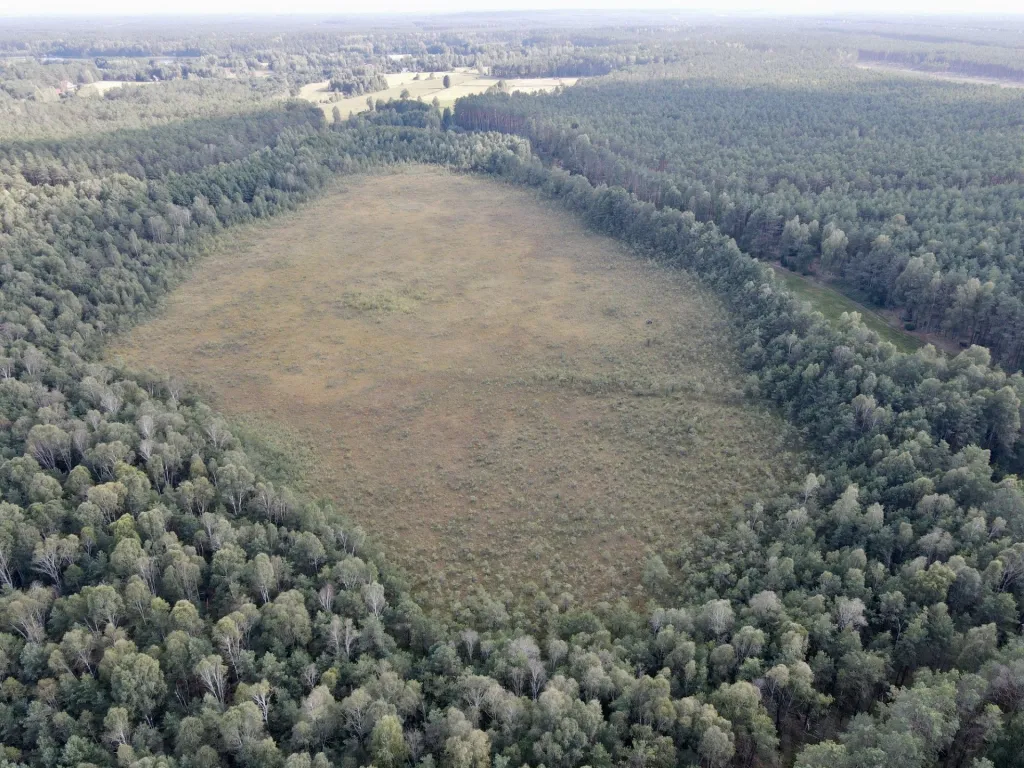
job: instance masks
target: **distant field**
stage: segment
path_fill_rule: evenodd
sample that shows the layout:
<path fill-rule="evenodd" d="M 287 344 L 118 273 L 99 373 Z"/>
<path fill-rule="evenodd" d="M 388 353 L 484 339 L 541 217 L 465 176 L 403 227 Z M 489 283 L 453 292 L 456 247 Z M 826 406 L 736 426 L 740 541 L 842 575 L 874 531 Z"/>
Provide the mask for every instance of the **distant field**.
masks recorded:
<path fill-rule="evenodd" d="M 120 88 L 126 85 L 137 86 L 142 86 L 155 84 L 155 81 L 120 81 L 107 80 L 103 81 L 98 81 L 82 86 L 79 90 L 79 95 L 104 95 L 109 91 Z"/>
<path fill-rule="evenodd" d="M 220 408 L 304 456 L 317 456 L 305 478 L 365 527 L 429 601 L 464 594 L 477 585 L 524 595 L 533 582 L 554 595 L 566 590 L 581 600 L 636 596 L 646 552 L 661 550 L 755 493 L 763 497 L 800 470 L 793 437 L 779 419 L 744 399 L 723 309 L 685 274 L 641 262 L 614 241 L 585 232 L 574 219 L 541 202 L 532 193 L 483 179 L 416 167 L 404 173 L 349 180 L 347 187 L 276 223 L 249 229 L 241 241 L 207 258 L 159 316 L 121 340 L 109 357 L 187 377 L 213 393 Z"/>
<path fill-rule="evenodd" d="M 959 74 L 950 72 L 922 70 L 879 62 L 859 62 L 855 65 L 858 69 L 880 71 L 896 74 L 940 80 L 949 82 L 982 85 L 992 85 L 1004 88 L 1024 88 L 1024 82 L 1004 79 L 980 77 Z"/>
<path fill-rule="evenodd" d="M 436 96 L 442 107 L 451 106 L 459 97 L 482 93 L 499 82 L 498 78 L 480 76 L 476 71 L 434 72 L 432 80 L 429 73 L 406 72 L 386 75 L 389 86 L 387 90 L 336 100 L 331 99 L 337 95 L 327 89 L 328 81 L 309 84 L 300 89 L 300 97 L 320 105 L 329 118 L 333 115 L 333 110 L 336 105 L 345 119 L 367 109 L 366 98 L 386 100 L 399 99 L 403 90 L 408 90 L 410 98 L 431 102 Z M 575 84 L 579 78 L 530 78 L 505 80 L 510 90 L 532 93 L 539 91 L 549 91 L 561 86 L 569 86 Z M 443 79 L 446 74 L 450 77 L 451 87 L 444 88 Z"/>

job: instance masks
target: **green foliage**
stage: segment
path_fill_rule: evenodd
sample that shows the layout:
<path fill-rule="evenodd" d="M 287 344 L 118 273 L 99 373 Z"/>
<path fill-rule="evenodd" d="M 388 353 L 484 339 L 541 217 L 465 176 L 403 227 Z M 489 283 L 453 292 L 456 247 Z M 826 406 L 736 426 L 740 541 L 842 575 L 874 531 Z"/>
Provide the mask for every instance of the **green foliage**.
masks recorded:
<path fill-rule="evenodd" d="M 517 138 L 358 122 L 328 130 L 315 110 L 289 106 L 243 118 L 76 143 L 73 157 L 55 145 L 3 145 L 0 252 L 0 416 L 0 740 L 3 765 L 260 766 L 398 765 L 453 766 L 770 765 L 787 749 L 800 767 L 1016 765 L 1020 757 L 1024 680 L 1024 500 L 1012 471 L 1020 465 L 1022 376 L 1001 373 L 980 346 L 947 360 L 927 349 L 904 355 L 849 315 L 832 325 L 810 313 L 706 216 L 641 200 L 620 186 L 593 185 L 585 176 L 547 167 Z M 275 488 L 215 413 L 177 382 L 121 371 L 98 362 L 105 339 L 151 310 L 203 248 L 209 232 L 289 210 L 340 174 L 406 161 L 438 163 L 529 185 L 647 257 L 694 272 L 731 307 L 751 393 L 777 405 L 819 451 L 817 472 L 781 497 L 760 500 L 649 565 L 648 580 L 664 605 L 571 607 L 542 595 L 525 608 L 480 595 L 445 622 L 423 614 L 339 512 Z M 868 97 L 783 99 L 776 89 L 737 95 L 701 85 L 675 93 L 682 103 L 752 118 L 729 128 L 738 144 L 778 119 L 776 101 L 796 109 L 812 138 L 830 135 L 822 123 Z M 923 162 L 942 200 L 977 199 L 1003 212 L 969 219 L 967 232 L 994 224 L 997 261 L 1009 230 L 1004 183 L 986 183 L 984 162 L 956 169 Z M 847 231 L 854 273 L 866 264 L 929 271 L 936 264 L 905 249 L 910 224 L 884 216 Z M 750 246 L 770 249 L 799 211 L 750 208 Z M 953 123 L 927 124 L 936 107 L 909 96 L 878 120 L 904 118 L 923 128 L 918 153 Z M 736 181 L 736 196 L 780 196 L 809 209 L 828 201 L 792 179 L 773 193 Z M 863 184 L 863 194 L 917 200 L 912 185 L 886 167 Z M 805 266 L 817 213 L 789 225 L 786 256 Z M 541 148 L 570 148 L 581 162 L 612 162 L 581 135 L 565 133 Z M 587 88 L 568 100 L 587 115 L 613 112 Z M 841 241 L 825 222 L 823 257 L 842 259 Z M 959 122 L 1007 119 L 998 102 Z M 214 144 L 205 161 L 191 153 L 191 134 Z M 968 276 L 956 286 L 965 308 L 976 287 Z M 741 162 L 730 171 L 738 180 L 760 178 Z M 426 57 L 448 55 L 449 48 L 432 39 Z M 608 134 L 642 150 L 619 125 Z M 985 252 L 963 263 L 989 265 Z M 946 183 L 962 171 L 966 187 Z M 979 158 L 967 141 L 962 158 Z"/>
<path fill-rule="evenodd" d="M 966 91 L 955 85 L 889 78 L 865 80 L 855 71 L 828 71 L 828 88 L 792 87 L 772 81 L 749 83 L 743 67 L 759 64 L 739 61 L 706 77 L 690 66 L 671 71 L 653 67 L 650 78 L 609 79 L 548 96 L 490 94 L 459 99 L 453 121 L 465 129 L 506 131 L 528 137 L 539 152 L 595 183 L 618 185 L 657 205 L 692 212 L 699 221 L 713 221 L 749 254 L 802 273 L 819 271 L 876 307 L 899 307 L 918 329 L 943 334 L 955 341 L 988 345 L 998 362 L 1019 368 L 1024 316 L 1019 276 L 1021 173 L 1020 145 L 1005 140 L 1024 103 L 1020 90 L 991 88 Z M 790 79 L 810 78 L 800 57 L 789 55 L 780 62 Z"/>

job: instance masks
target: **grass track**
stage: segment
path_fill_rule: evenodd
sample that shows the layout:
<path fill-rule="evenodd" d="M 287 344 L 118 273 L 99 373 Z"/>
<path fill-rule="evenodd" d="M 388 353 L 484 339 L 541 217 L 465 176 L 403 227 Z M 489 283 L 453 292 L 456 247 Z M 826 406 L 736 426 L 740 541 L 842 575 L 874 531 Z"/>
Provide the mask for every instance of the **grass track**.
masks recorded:
<path fill-rule="evenodd" d="M 913 352 L 925 345 L 923 341 L 888 324 L 884 318 L 869 308 L 833 289 L 814 282 L 783 267 L 774 267 L 777 278 L 797 297 L 810 303 L 812 307 L 831 321 L 837 321 L 843 313 L 857 312 L 866 326 L 877 333 L 879 337 L 894 344 L 900 352 Z"/>

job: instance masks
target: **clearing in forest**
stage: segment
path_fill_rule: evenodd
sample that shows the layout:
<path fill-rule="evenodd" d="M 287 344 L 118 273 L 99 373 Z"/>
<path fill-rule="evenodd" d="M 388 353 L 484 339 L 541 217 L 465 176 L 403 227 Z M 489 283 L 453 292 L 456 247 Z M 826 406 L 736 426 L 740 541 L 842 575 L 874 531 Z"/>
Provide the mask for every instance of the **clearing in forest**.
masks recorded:
<path fill-rule="evenodd" d="M 832 323 L 838 322 L 844 313 L 858 313 L 866 327 L 878 334 L 880 338 L 893 344 L 900 352 L 912 353 L 928 342 L 947 352 L 957 344 L 935 334 L 915 333 L 903 330 L 898 326 L 899 312 L 892 312 L 892 318 L 887 318 L 884 310 L 876 310 L 859 303 L 820 279 L 798 274 L 775 262 L 772 267 L 778 280 L 798 299 L 809 303 L 812 309 L 819 312 Z"/>
<path fill-rule="evenodd" d="M 112 80 L 103 80 L 80 86 L 78 90 L 79 96 L 105 96 L 109 91 L 118 89 L 127 86 L 144 86 L 157 84 L 157 81 L 134 81 Z"/>
<path fill-rule="evenodd" d="M 320 106 L 328 118 L 332 119 L 334 107 L 338 107 L 343 119 L 367 110 L 367 98 L 386 101 L 400 98 L 403 92 L 408 91 L 408 97 L 430 103 L 437 98 L 441 107 L 451 107 L 458 98 L 483 93 L 503 80 L 499 78 L 481 75 L 474 70 L 460 70 L 433 73 L 419 72 L 405 72 L 385 75 L 390 87 L 386 90 L 348 97 L 328 89 L 329 81 L 311 83 L 301 88 L 299 96 Z M 560 78 L 512 78 L 504 80 L 508 91 L 529 93 L 548 92 L 560 87 L 567 87 L 575 84 L 579 78 L 575 77 Z M 450 80 L 450 87 L 444 88 L 443 81 L 446 75 Z"/>
<path fill-rule="evenodd" d="M 992 78 L 957 74 L 955 72 L 923 70 L 880 62 L 859 62 L 855 65 L 858 69 L 884 72 L 892 74 L 913 77 L 920 77 L 956 83 L 982 85 L 991 85 L 1000 87 L 1017 89 L 1024 88 L 1024 82 L 999 78 Z"/>
<path fill-rule="evenodd" d="M 798 471 L 792 436 L 780 419 L 744 398 L 723 308 L 687 275 L 641 261 L 614 240 L 586 232 L 576 220 L 531 192 L 490 180 L 419 167 L 389 175 L 350 178 L 344 187 L 292 215 L 244 231 L 241 239 L 206 258 L 155 319 L 122 338 L 109 357 L 187 378 L 211 391 L 221 410 L 293 443 L 307 457 L 304 483 L 362 525 L 426 598 L 448 599 L 482 585 L 494 593 L 528 594 L 534 583 L 553 596 L 565 592 L 587 600 L 637 596 L 646 553 L 673 547 L 697 528 L 756 494 L 767 495 Z"/>

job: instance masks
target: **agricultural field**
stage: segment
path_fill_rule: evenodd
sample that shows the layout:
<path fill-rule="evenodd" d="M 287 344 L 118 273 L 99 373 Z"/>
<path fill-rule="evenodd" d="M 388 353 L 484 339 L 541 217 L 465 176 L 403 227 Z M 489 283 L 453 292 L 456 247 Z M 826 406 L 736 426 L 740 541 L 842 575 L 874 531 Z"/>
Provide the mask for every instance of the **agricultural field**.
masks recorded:
<path fill-rule="evenodd" d="M 532 192 L 473 177 L 417 167 L 404 172 L 346 180 L 346 186 L 273 224 L 253 228 L 206 259 L 153 320 L 120 339 L 109 352 L 110 360 L 181 376 L 206 390 L 223 411 L 307 457 L 304 481 L 361 524 L 431 603 L 465 594 L 476 586 L 528 595 L 531 583 L 581 600 L 638 596 L 645 555 L 677 543 L 681 535 L 792 479 L 802 468 L 796 440 L 781 420 L 744 398 L 723 309 L 687 275 L 641 261 L 610 239 L 588 233 L 571 217 L 541 202 Z"/>
<path fill-rule="evenodd" d="M 436 97 L 442 108 L 453 104 L 460 97 L 482 93 L 501 81 L 497 78 L 480 75 L 476 70 L 459 69 L 447 72 L 405 72 L 385 75 L 389 86 L 387 90 L 345 98 L 328 90 L 329 81 L 311 83 L 301 88 L 300 97 L 320 105 L 329 118 L 333 115 L 334 107 L 338 107 L 344 119 L 367 109 L 366 101 L 368 97 L 385 101 L 400 98 L 402 93 L 407 90 L 410 98 L 422 100 L 429 103 Z M 509 91 L 529 93 L 548 92 L 560 87 L 567 87 L 577 83 L 578 77 L 561 78 L 525 78 L 504 80 Z M 450 77 L 450 87 L 446 89 L 442 83 L 445 76 Z"/>

